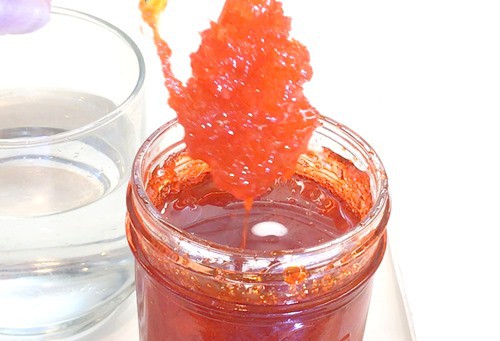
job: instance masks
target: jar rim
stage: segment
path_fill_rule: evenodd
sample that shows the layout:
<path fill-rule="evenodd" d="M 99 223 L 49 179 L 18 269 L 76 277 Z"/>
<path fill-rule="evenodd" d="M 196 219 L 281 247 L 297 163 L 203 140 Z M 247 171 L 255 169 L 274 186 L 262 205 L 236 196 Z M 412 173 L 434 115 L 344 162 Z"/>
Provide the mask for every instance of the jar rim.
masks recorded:
<path fill-rule="evenodd" d="M 385 169 L 380 159 L 371 146 L 361 137 L 351 129 L 326 116 L 320 116 L 321 127 L 326 125 L 335 129 L 356 148 L 362 151 L 376 175 L 375 182 L 375 193 L 372 192 L 373 202 L 372 206 L 368 212 L 355 227 L 337 238 L 311 247 L 276 251 L 247 250 L 235 247 L 225 246 L 205 240 L 175 227 L 167 221 L 150 201 L 144 182 L 145 159 L 148 151 L 161 136 L 180 123 L 174 118 L 159 128 L 148 137 L 140 148 L 134 161 L 132 172 L 131 187 L 140 200 L 136 201 L 141 207 L 164 231 L 152 231 L 148 228 L 149 232 L 160 239 L 164 240 L 159 234 L 166 232 L 171 233 L 181 241 L 180 248 L 185 247 L 189 250 L 202 250 L 210 255 L 209 258 L 222 259 L 232 259 L 236 257 L 252 261 L 254 266 L 258 269 L 269 269 L 269 264 L 281 258 L 289 266 L 293 264 L 299 266 L 324 265 L 353 247 L 346 247 L 350 244 L 359 244 L 368 236 L 373 235 L 374 229 L 379 236 L 384 232 L 390 209 L 388 181 Z M 158 161 L 155 157 L 153 160 Z"/>

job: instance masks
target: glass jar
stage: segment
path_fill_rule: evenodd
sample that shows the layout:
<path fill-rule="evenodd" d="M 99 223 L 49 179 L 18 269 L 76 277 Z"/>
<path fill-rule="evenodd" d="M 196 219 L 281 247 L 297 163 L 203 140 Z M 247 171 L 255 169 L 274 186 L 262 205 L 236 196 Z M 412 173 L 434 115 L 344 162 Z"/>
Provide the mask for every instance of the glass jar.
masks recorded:
<path fill-rule="evenodd" d="M 260 251 L 227 246 L 204 239 L 171 223 L 152 200 L 148 185 L 160 165 L 184 150 L 183 129 L 176 120 L 167 123 L 146 140 L 136 158 L 127 196 L 128 213 L 127 232 L 129 243 L 136 258 L 136 282 L 141 340 L 312 340 L 362 340 L 370 298 L 373 275 L 382 260 L 386 245 L 386 226 L 390 213 L 387 177 L 379 158 L 368 144 L 351 130 L 323 116 L 310 142 L 310 149 L 315 161 L 313 165 L 301 158 L 296 169 L 312 166 L 315 180 L 324 184 L 342 180 L 343 187 L 338 187 L 338 195 L 356 197 L 360 191 L 355 179 L 350 182 L 337 166 L 337 162 L 346 162 L 368 176 L 368 200 L 358 196 L 357 207 L 366 206 L 362 219 L 352 229 L 329 240 L 302 248 Z M 320 150 L 332 151 L 341 158 L 322 159 Z M 181 163 L 177 167 L 190 168 L 189 163 Z"/>

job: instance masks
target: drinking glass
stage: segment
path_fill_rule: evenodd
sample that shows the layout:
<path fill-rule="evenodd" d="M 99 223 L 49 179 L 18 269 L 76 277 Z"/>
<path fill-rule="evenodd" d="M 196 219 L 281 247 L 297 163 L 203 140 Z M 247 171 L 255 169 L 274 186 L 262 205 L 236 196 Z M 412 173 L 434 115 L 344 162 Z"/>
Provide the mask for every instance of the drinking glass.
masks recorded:
<path fill-rule="evenodd" d="M 109 315 L 134 289 L 133 260 L 124 235 L 125 193 L 134 155 L 143 138 L 143 98 L 144 62 L 138 47 L 125 33 L 96 17 L 63 8 L 53 8 L 50 21 L 45 27 L 31 34 L 0 37 L 0 337 L 9 335 L 16 339 L 21 336 L 63 337 L 87 328 Z"/>

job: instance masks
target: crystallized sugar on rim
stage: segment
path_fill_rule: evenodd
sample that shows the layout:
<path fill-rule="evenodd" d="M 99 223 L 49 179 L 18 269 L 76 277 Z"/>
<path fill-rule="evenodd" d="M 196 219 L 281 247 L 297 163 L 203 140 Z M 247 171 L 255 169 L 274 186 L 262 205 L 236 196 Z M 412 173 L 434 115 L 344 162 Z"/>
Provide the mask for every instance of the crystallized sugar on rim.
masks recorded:
<path fill-rule="evenodd" d="M 307 150 L 308 141 L 317 125 L 318 114 L 303 94 L 303 85 L 312 75 L 308 52 L 304 45 L 289 36 L 291 19 L 285 16 L 280 2 L 273 0 L 228 0 L 217 22 L 212 22 L 210 28 L 201 33 L 202 41 L 198 51 L 191 55 L 192 76 L 184 86 L 173 75 L 170 69 L 170 51 L 167 44 L 156 33 L 155 38 L 164 67 L 166 84 L 170 94 L 169 104 L 177 113 L 179 121 L 184 127 L 187 150 L 191 157 L 203 160 L 208 164 L 216 185 L 236 197 L 247 201 L 269 189 L 277 179 L 289 178 L 294 172 L 298 157 Z M 151 14 L 147 18 L 156 20 L 157 15 Z"/>

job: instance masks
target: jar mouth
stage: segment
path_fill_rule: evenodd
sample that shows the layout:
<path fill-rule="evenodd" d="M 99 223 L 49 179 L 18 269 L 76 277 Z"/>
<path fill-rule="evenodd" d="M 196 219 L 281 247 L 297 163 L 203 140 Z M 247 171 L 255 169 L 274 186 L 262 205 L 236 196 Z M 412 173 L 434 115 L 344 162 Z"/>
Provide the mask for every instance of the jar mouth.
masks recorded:
<path fill-rule="evenodd" d="M 28 137 L 17 137 L 14 139 L 6 139 L 0 138 L 0 148 L 27 148 L 42 145 L 52 144 L 75 139 L 101 127 L 112 121 L 126 112 L 128 107 L 134 103 L 141 93 L 145 79 L 145 63 L 141 51 L 133 40 L 124 32 L 115 26 L 97 17 L 81 12 L 60 7 L 53 6 L 51 9 L 51 16 L 53 21 L 55 17 L 68 17 L 75 20 L 81 20 L 101 28 L 113 34 L 123 41 L 132 51 L 137 61 L 138 69 L 138 75 L 133 88 L 129 95 L 111 111 L 100 118 L 94 121 L 76 128 L 48 136 Z"/>
<path fill-rule="evenodd" d="M 371 146 L 362 138 L 350 129 L 330 118 L 321 115 L 319 129 L 325 129 L 329 132 L 333 132 L 346 143 L 338 150 L 333 151 L 353 162 L 358 168 L 365 168 L 370 177 L 370 188 L 372 196 L 372 207 L 356 226 L 337 238 L 311 247 L 272 251 L 249 250 L 217 244 L 198 237 L 174 226 L 167 221 L 151 201 L 146 192 L 146 184 L 147 172 L 164 159 L 161 153 L 152 155 L 152 151 L 162 136 L 180 125 L 176 118 L 170 121 L 155 131 L 144 143 L 139 150 L 134 162 L 131 183 L 131 188 L 140 200 L 136 201 L 155 222 L 155 229 L 148 228 L 148 232 L 154 235 L 160 240 L 165 240 L 164 233 L 173 235 L 180 249 L 185 249 L 187 254 L 198 255 L 203 252 L 203 259 L 211 259 L 218 264 L 238 258 L 248 265 L 242 268 L 242 272 L 255 272 L 261 270 L 269 270 L 269 264 L 278 260 L 283 264 L 300 266 L 323 265 L 342 255 L 348 250 L 353 251 L 353 245 L 359 245 L 370 236 L 384 233 L 390 209 L 388 185 L 388 180 L 383 164 Z"/>

